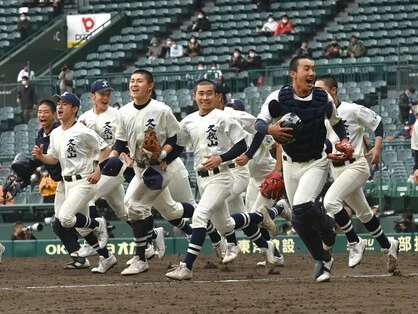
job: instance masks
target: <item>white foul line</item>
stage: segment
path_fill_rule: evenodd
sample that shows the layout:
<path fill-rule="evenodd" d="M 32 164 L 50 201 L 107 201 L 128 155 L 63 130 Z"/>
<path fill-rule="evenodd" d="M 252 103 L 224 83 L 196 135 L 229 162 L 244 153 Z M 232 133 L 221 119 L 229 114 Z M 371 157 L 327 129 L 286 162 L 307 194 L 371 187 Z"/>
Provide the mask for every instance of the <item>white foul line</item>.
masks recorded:
<path fill-rule="evenodd" d="M 101 284 L 62 285 L 46 286 L 37 286 L 15 287 L 1 287 L 0 291 L 22 289 L 37 290 L 60 289 L 69 289 L 88 288 L 111 287 L 138 286 L 136 285 L 165 285 L 179 281 L 170 280 L 165 281 L 153 282 L 129 283 Z M 309 275 L 304 277 L 284 277 L 276 278 L 246 279 L 237 279 L 211 280 L 196 280 L 182 282 L 184 283 L 197 284 L 220 283 L 235 283 L 258 282 L 268 282 L 283 281 L 296 280 L 313 279 Z M 373 275 L 352 275 L 334 276 L 330 278 L 377 278 L 392 277 L 394 274 L 377 274 Z M 411 273 L 400 276 L 405 277 L 418 276 L 418 273 Z"/>

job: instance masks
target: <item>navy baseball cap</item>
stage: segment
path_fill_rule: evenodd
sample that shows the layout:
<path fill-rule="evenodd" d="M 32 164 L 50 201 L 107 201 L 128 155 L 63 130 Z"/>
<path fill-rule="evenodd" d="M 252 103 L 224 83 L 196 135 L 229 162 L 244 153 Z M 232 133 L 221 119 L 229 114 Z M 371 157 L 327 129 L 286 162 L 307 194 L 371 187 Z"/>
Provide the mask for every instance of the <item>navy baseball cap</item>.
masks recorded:
<path fill-rule="evenodd" d="M 149 189 L 154 190 L 158 190 L 162 188 L 163 180 L 164 180 L 162 175 L 156 170 L 151 167 L 147 167 L 149 168 L 143 173 L 143 179 L 144 183 Z"/>
<path fill-rule="evenodd" d="M 213 81 L 213 82 L 215 86 L 215 89 L 216 93 L 221 94 L 225 93 L 224 92 L 224 89 L 222 85 L 223 84 L 218 81 L 217 80 Z"/>
<path fill-rule="evenodd" d="M 108 90 L 114 91 L 112 90 L 114 90 L 110 85 L 110 83 L 106 80 L 105 80 L 99 79 L 101 80 L 97 80 L 91 84 L 91 93 L 96 93 L 94 92 L 102 93 Z"/>
<path fill-rule="evenodd" d="M 55 94 L 52 98 L 55 103 L 56 103 L 60 100 L 61 100 L 74 106 L 80 107 L 80 99 L 74 94 L 69 92 L 65 92 L 61 95 Z"/>
<path fill-rule="evenodd" d="M 245 106 L 242 100 L 238 99 L 231 99 L 226 105 L 227 107 L 231 107 L 236 110 L 245 111 Z"/>

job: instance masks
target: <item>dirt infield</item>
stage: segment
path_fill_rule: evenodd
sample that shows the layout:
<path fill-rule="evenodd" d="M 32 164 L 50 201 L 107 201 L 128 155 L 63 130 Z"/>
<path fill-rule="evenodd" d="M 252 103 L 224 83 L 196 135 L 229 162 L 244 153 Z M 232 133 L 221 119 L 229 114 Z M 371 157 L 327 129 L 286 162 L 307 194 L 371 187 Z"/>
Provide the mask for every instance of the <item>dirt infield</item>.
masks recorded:
<path fill-rule="evenodd" d="M 259 259 L 259 255 L 241 255 L 235 263 L 226 268 L 217 265 L 215 255 L 201 255 L 196 262 L 193 281 L 185 282 L 166 281 L 165 274 L 169 265 L 182 259 L 178 256 L 167 256 L 162 260 L 151 259 L 149 271 L 136 276 L 124 277 L 120 275 L 129 257 L 118 257 L 118 264 L 105 275 L 94 275 L 88 270 L 64 270 L 63 265 L 67 259 L 59 258 L 4 258 L 0 268 L 0 313 L 7 313 L 196 313 L 373 313 L 418 312 L 418 303 L 416 299 L 416 288 L 418 284 L 418 276 L 416 256 L 409 254 L 401 254 L 398 269 L 394 276 L 386 273 L 384 255 L 367 252 L 362 263 L 354 269 L 347 268 L 347 254 L 334 254 L 335 260 L 332 281 L 328 283 L 315 283 L 312 277 L 313 262 L 308 255 L 285 255 L 286 263 L 285 267 L 279 268 L 280 274 L 264 275 L 264 269 L 254 266 Z M 93 256 L 90 261 L 94 267 L 99 259 Z"/>

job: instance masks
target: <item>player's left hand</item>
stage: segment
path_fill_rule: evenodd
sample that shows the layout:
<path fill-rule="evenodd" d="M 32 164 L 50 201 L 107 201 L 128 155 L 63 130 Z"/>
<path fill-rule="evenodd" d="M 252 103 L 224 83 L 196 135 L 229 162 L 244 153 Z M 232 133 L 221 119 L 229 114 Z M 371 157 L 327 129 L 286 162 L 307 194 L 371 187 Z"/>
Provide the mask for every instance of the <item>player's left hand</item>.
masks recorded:
<path fill-rule="evenodd" d="M 220 156 L 207 156 L 203 157 L 206 159 L 202 164 L 202 165 L 205 169 L 210 171 L 219 166 L 222 162 L 222 160 Z"/>
<path fill-rule="evenodd" d="M 42 156 L 43 152 L 43 144 L 42 144 L 39 146 L 35 145 L 32 150 L 32 155 L 35 159 L 39 159 Z"/>
<path fill-rule="evenodd" d="M 161 160 L 160 167 L 162 171 L 166 171 L 168 165 L 166 161 L 164 159 L 162 162 Z"/>
<path fill-rule="evenodd" d="M 247 155 L 243 154 L 241 155 L 235 159 L 236 163 L 240 166 L 245 166 L 249 161 L 250 160 Z"/>
<path fill-rule="evenodd" d="M 373 165 L 377 163 L 380 157 L 380 149 L 374 147 L 367 153 L 366 154 L 366 159 L 368 156 L 372 156 L 372 158 L 370 164 Z"/>
<path fill-rule="evenodd" d="M 87 181 L 91 184 L 97 184 L 97 183 L 100 179 L 101 175 L 100 168 L 98 167 L 96 167 L 95 171 L 91 174 L 90 175 L 87 179 Z"/>

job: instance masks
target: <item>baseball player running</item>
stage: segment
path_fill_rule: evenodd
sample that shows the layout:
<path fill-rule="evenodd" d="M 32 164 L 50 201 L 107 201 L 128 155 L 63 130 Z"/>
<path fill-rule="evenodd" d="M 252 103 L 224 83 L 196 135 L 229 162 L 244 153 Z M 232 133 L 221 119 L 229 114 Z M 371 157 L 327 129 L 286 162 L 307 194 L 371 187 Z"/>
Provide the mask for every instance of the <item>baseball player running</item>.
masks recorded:
<path fill-rule="evenodd" d="M 88 204 L 96 192 L 96 184 L 100 178 L 100 168 L 93 165 L 93 157 L 100 151 L 99 161 L 105 160 L 110 150 L 107 144 L 96 133 L 80 123 L 76 123 L 76 118 L 80 105 L 80 101 L 77 96 L 66 91 L 62 96 L 56 95 L 52 97 L 57 104 L 57 112 L 61 125 L 52 131 L 50 137 L 50 143 L 47 154 L 43 154 L 43 143 L 39 146 L 35 145 L 32 151 L 33 157 L 47 164 L 55 164 L 60 163 L 62 168 L 62 176 L 65 182 L 65 198 L 57 214 L 60 224 L 65 228 L 76 227 L 78 231 L 85 239 L 100 255 L 99 266 L 92 269 L 92 273 L 105 273 L 117 263 L 115 256 L 106 249 L 108 237 L 105 220 L 101 218 L 92 219 L 88 218 Z"/>
<path fill-rule="evenodd" d="M 329 252 L 324 250 L 322 243 L 331 244 L 335 243 L 335 223 L 332 217 L 325 214 L 325 210 L 315 201 L 322 189 L 328 173 L 328 162 L 324 149 L 326 137 L 326 128 L 323 118 L 327 118 L 340 139 L 345 144 L 348 140 L 343 122 L 337 115 L 331 96 L 321 89 L 314 86 L 316 75 L 314 61 L 304 56 L 299 56 L 292 59 L 289 67 L 292 84 L 270 94 L 263 105 L 255 125 L 256 130 L 263 135 L 270 134 L 279 142 L 283 143 L 283 171 L 286 193 L 292 209 L 292 225 L 307 247 L 315 261 L 314 274 L 317 282 L 329 281 L 331 277 L 331 269 L 334 261 Z M 303 126 L 298 137 L 294 137 L 289 133 L 294 129 L 281 127 L 283 120 L 275 121 L 291 111 L 301 119 Z"/>
<path fill-rule="evenodd" d="M 267 242 L 261 235 L 257 224 L 263 222 L 277 235 L 277 229 L 266 208 L 262 208 L 262 212 L 247 214 L 236 214 L 231 218 L 228 213 L 226 199 L 232 186 L 230 169 L 227 162 L 237 157 L 246 150 L 245 133 L 239 124 L 223 112 L 215 108 L 216 87 L 212 81 L 202 80 L 196 84 L 193 96 L 200 110 L 187 116 L 181 121 L 177 145 L 184 148 L 191 142 L 194 152 L 194 166 L 198 176 L 197 181 L 201 196 L 201 199 L 193 215 L 193 232 L 185 259 L 168 272 L 166 276 L 171 279 L 180 280 L 187 280 L 193 277 L 192 270 L 193 264 L 205 241 L 207 224 L 210 219 L 214 226 L 225 236 L 229 247 L 237 245 L 234 229 L 242 228 L 245 233 L 260 247 L 262 253 L 268 260 L 267 265 L 272 265 L 273 261 L 274 246 L 273 242 Z M 223 262 L 231 262 L 225 258 Z"/>
<path fill-rule="evenodd" d="M 58 184 L 55 195 L 54 204 L 55 213 L 51 225 L 52 229 L 61 241 L 72 259 L 73 260 L 67 263 L 63 266 L 67 269 L 75 269 L 90 268 L 90 263 L 86 258 L 79 255 L 80 246 L 78 240 L 78 235 L 75 228 L 68 229 L 62 227 L 57 215 L 65 198 L 64 191 L 65 182 L 63 180 L 61 173 L 61 168 L 60 163 L 53 165 L 45 165 L 46 168 L 54 181 L 58 182 Z M 60 122 L 56 122 L 56 104 L 50 100 L 43 100 L 39 103 L 37 116 L 41 127 L 35 140 L 35 144 L 38 146 L 43 145 L 43 153 L 47 153 L 50 142 L 50 134 L 52 130 L 60 126 Z M 38 167 L 42 165 L 41 161 L 35 159 L 30 161 L 33 171 Z"/>
<path fill-rule="evenodd" d="M 135 161 L 134 166 L 135 176 L 129 184 L 124 200 L 136 244 L 136 252 L 131 264 L 122 271 L 121 275 L 134 275 L 146 271 L 149 267 L 145 255 L 145 249 L 147 245 L 147 235 L 150 227 L 149 220 L 151 213 L 151 207 L 155 207 L 165 219 L 176 226 L 181 226 L 184 222 L 184 218 L 189 218 L 193 215 L 194 207 L 186 203 L 178 203 L 173 200 L 167 187 L 172 177 L 173 169 L 169 162 L 170 153 L 176 142 L 179 125 L 170 108 L 166 105 L 150 97 L 155 85 L 152 74 L 145 70 L 137 70 L 131 76 L 129 88 L 133 101 L 122 107 L 118 112 L 116 141 L 109 159 L 103 168 L 101 173 L 114 175 L 114 170 L 119 171 L 121 162 L 117 157 L 128 147 L 131 157 Z M 149 139 L 153 142 L 164 143 L 158 157 L 144 147 L 147 134 L 155 134 L 156 139 Z"/>
<path fill-rule="evenodd" d="M 94 131 L 110 146 L 114 145 L 117 124 L 116 123 L 117 109 L 113 108 L 109 106 L 111 99 L 113 89 L 110 85 L 108 81 L 100 79 L 92 83 L 90 96 L 94 104 L 93 108 L 85 112 L 78 118 L 78 122 L 82 123 Z M 125 164 L 115 177 L 102 175 L 97 185 L 97 191 L 90 203 L 90 217 L 93 218 L 97 217 L 97 212 L 95 209 L 95 202 L 102 198 L 106 200 L 110 206 L 115 212 L 117 217 L 121 220 L 127 222 L 128 218 L 127 213 L 125 209 L 123 200 L 125 195 L 123 184 L 125 180 L 123 173 L 126 168 Z M 86 242 L 79 251 L 79 255 L 85 257 L 96 254 L 96 251 Z M 125 154 L 121 154 L 122 161 Z M 99 160 L 97 155 L 94 160 Z"/>
<path fill-rule="evenodd" d="M 334 216 L 336 222 L 346 235 L 349 245 L 349 267 L 354 267 L 361 262 L 366 244 L 354 231 L 351 220 L 343 206 L 344 201 L 355 211 L 357 216 L 367 229 L 379 243 L 387 257 L 387 270 L 392 273 L 396 269 L 398 262 L 399 241 L 395 239 L 388 239 L 384 233 L 379 221 L 372 211 L 365 197 L 362 187 L 370 175 L 370 168 L 365 156 L 372 156 L 371 164 L 378 163 L 383 137 L 383 124 L 380 116 L 370 109 L 363 106 L 338 100 L 338 84 L 334 76 L 326 75 L 318 78 L 315 85 L 325 90 L 331 95 L 336 106 L 338 114 L 344 121 L 350 137 L 350 142 L 354 147 L 353 158 L 347 161 L 334 161 L 330 163 L 334 180 L 324 198 L 324 208 Z M 363 144 L 364 130 L 366 126 L 375 132 L 375 146 L 367 153 Z M 338 140 L 337 136 L 329 127 L 328 136 L 333 148 Z"/>

